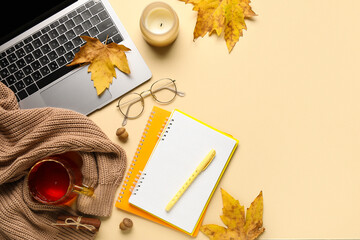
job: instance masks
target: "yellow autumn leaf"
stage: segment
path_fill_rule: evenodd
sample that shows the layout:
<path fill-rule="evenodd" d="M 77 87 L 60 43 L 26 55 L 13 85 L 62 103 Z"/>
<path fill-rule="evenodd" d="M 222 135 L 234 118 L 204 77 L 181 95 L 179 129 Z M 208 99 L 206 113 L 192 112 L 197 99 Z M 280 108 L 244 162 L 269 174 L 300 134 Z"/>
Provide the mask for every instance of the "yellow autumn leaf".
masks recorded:
<path fill-rule="evenodd" d="M 71 66 L 79 64 L 90 64 L 88 68 L 88 72 L 91 72 L 91 80 L 93 80 L 97 93 L 97 95 L 101 95 L 109 86 L 112 82 L 113 77 L 117 78 L 116 77 L 116 72 L 114 67 L 116 67 L 121 71 L 129 75 L 130 71 L 127 59 L 125 52 L 131 50 L 123 45 L 119 45 L 115 43 L 105 44 L 107 45 L 102 44 L 98 39 L 86 36 L 81 36 L 87 43 L 81 47 L 79 52 L 75 54 L 73 61 L 66 66 Z"/>
<path fill-rule="evenodd" d="M 245 217 L 245 213 L 244 206 L 241 206 L 238 200 L 236 200 L 229 194 L 225 190 L 221 189 L 222 196 L 223 202 L 223 213 L 220 217 L 223 222 L 227 227 L 227 228 L 213 224 L 210 224 L 201 226 L 200 231 L 206 235 L 212 240 L 226 240 L 230 239 L 235 240 L 253 240 L 257 238 L 265 229 L 263 226 L 263 201 L 262 190 L 260 193 L 251 204 L 251 206 L 247 210 Z"/>
<path fill-rule="evenodd" d="M 194 30 L 194 40 L 201 36 L 204 37 L 207 33 L 212 34 L 215 32 L 219 37 L 224 31 L 224 38 L 226 42 L 229 53 L 230 53 L 235 45 L 243 34 L 242 30 L 247 29 L 244 19 L 256 16 L 250 6 L 250 0 L 179 0 L 186 3 L 190 3 L 194 5 L 193 10 L 198 12 L 196 24 Z"/>

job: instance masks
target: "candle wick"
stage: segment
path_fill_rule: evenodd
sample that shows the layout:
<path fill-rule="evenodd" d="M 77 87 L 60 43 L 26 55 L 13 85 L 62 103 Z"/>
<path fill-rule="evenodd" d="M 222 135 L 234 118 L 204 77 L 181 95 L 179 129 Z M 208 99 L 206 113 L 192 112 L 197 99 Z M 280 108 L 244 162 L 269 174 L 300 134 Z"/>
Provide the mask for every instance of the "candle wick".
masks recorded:
<path fill-rule="evenodd" d="M 161 27 L 164 25 L 161 23 L 160 26 Z"/>

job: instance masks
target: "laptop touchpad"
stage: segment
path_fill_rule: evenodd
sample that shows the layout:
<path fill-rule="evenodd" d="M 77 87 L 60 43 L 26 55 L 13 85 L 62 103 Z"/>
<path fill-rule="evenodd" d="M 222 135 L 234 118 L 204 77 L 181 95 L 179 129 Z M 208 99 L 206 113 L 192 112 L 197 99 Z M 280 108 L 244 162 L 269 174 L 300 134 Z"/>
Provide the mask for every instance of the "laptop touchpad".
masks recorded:
<path fill-rule="evenodd" d="M 104 104 L 111 99 L 111 93 L 107 90 L 97 97 L 96 89 L 93 85 L 93 81 L 90 80 L 90 75 L 85 69 L 81 69 L 73 74 L 60 81 L 54 85 L 40 93 L 43 99 L 47 106 L 63 108 L 71 109 L 84 114 L 88 114 Z"/>

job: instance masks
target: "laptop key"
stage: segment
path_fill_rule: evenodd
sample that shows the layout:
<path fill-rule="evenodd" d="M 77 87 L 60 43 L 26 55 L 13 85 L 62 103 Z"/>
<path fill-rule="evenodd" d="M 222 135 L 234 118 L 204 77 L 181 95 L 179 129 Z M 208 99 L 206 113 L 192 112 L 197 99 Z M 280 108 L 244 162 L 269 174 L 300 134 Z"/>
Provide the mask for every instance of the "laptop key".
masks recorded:
<path fill-rule="evenodd" d="M 91 36 L 92 37 L 97 36 L 95 35 L 99 34 L 99 32 L 97 28 L 95 27 L 92 28 L 88 30 L 90 31 L 88 31 Z"/>
<path fill-rule="evenodd" d="M 58 56 L 55 51 L 50 52 L 48 55 L 47 55 L 50 61 L 52 61 L 58 57 Z"/>
<path fill-rule="evenodd" d="M 66 43 L 65 42 L 64 46 L 67 52 L 73 49 L 74 47 L 73 43 L 70 41 Z"/>
<path fill-rule="evenodd" d="M 30 85 L 35 81 L 33 80 L 32 80 L 31 76 L 28 76 L 24 78 L 23 81 L 27 87 L 28 86 Z"/>
<path fill-rule="evenodd" d="M 29 53 L 33 51 L 35 49 L 33 47 L 30 43 L 24 46 L 24 51 L 25 49 L 26 53 Z"/>
<path fill-rule="evenodd" d="M 71 19 L 66 22 L 65 23 L 66 28 L 69 29 L 73 28 L 75 25 L 74 21 Z"/>
<path fill-rule="evenodd" d="M 101 3 L 98 3 L 89 9 L 92 14 L 95 15 L 104 9 Z"/>
<path fill-rule="evenodd" d="M 72 41 L 75 46 L 78 46 L 83 43 L 83 40 L 78 36 L 72 40 Z"/>
<path fill-rule="evenodd" d="M 2 69 L 0 72 L 0 76 L 3 78 L 5 78 L 9 76 L 10 75 L 9 71 L 5 68 L 6 69 Z"/>
<path fill-rule="evenodd" d="M 24 57 L 26 55 L 25 51 L 21 48 L 17 50 L 16 53 L 17 57 L 20 58 Z"/>
<path fill-rule="evenodd" d="M 33 51 L 33 55 L 35 59 L 37 59 L 41 57 L 42 55 L 43 57 L 43 55 L 40 49 L 35 49 L 37 50 Z"/>
<path fill-rule="evenodd" d="M 35 33 L 31 36 L 34 38 L 35 39 L 41 36 L 41 32 L 39 31 Z"/>
<path fill-rule="evenodd" d="M 113 41 L 118 44 L 119 43 L 123 40 L 123 39 L 120 34 L 118 34 L 113 37 Z"/>
<path fill-rule="evenodd" d="M 49 38 L 48 34 L 45 34 L 41 36 L 40 39 L 42 42 L 44 44 L 50 41 L 50 36 Z"/>
<path fill-rule="evenodd" d="M 55 50 L 58 55 L 60 56 L 64 54 L 66 52 L 63 46 L 58 47 L 56 50 Z"/>
<path fill-rule="evenodd" d="M 33 71 L 33 70 L 30 65 L 25 66 L 23 69 L 22 69 L 25 75 L 28 75 L 32 73 Z"/>
<path fill-rule="evenodd" d="M 49 63 L 50 62 L 47 56 L 46 55 L 42 57 L 39 59 L 40 62 L 43 66 Z"/>
<path fill-rule="evenodd" d="M 7 49 L 6 52 L 8 54 L 9 54 L 15 51 L 15 48 L 13 47 L 11 47 Z"/>
<path fill-rule="evenodd" d="M 64 55 L 64 56 L 67 62 L 71 62 L 73 60 L 74 56 L 75 55 L 71 52 L 69 52 Z"/>
<path fill-rule="evenodd" d="M 82 25 L 85 30 L 87 30 L 92 27 L 92 23 L 88 20 L 84 22 L 83 23 Z"/>
<path fill-rule="evenodd" d="M 61 34 L 65 33 L 67 30 L 64 24 L 63 24 L 58 27 L 57 28 L 58 33 Z"/>
<path fill-rule="evenodd" d="M 53 39 L 59 36 L 59 34 L 56 29 L 52 29 L 52 30 L 48 32 L 49 37 L 52 39 Z"/>
<path fill-rule="evenodd" d="M 50 26 L 47 26 L 41 30 L 42 34 L 44 34 L 50 30 Z"/>
<path fill-rule="evenodd" d="M 33 39 L 30 35 L 29 37 L 23 40 L 25 44 L 26 44 L 30 43 Z"/>
<path fill-rule="evenodd" d="M 67 63 L 64 57 L 61 57 L 56 60 L 56 61 L 59 66 L 62 66 L 66 64 Z"/>
<path fill-rule="evenodd" d="M 78 15 L 73 18 L 73 19 L 76 25 L 81 24 L 79 23 L 83 22 L 83 19 L 81 15 Z"/>
<path fill-rule="evenodd" d="M 16 72 L 15 73 L 14 75 L 17 80 L 20 80 L 24 78 L 25 77 L 25 73 L 24 75 L 23 71 L 20 70 Z"/>
<path fill-rule="evenodd" d="M 76 11 L 79 13 L 83 12 L 86 8 L 84 7 L 86 6 L 83 6 L 79 7 Z"/>
<path fill-rule="evenodd" d="M 21 41 L 19 42 L 15 45 L 16 50 L 17 49 L 18 49 L 23 46 L 24 46 L 24 43 Z"/>
<path fill-rule="evenodd" d="M 32 74 L 31 75 L 31 76 L 35 82 L 36 81 L 38 80 L 42 77 L 39 71 L 37 71 Z"/>
<path fill-rule="evenodd" d="M 118 33 L 118 31 L 115 26 L 114 26 L 110 28 L 98 35 L 97 38 L 98 38 L 100 42 L 104 42 L 108 36 L 108 38 L 109 38 Z"/>
<path fill-rule="evenodd" d="M 19 69 L 24 67 L 25 65 L 26 67 L 26 63 L 24 59 L 21 59 L 17 61 L 16 64 L 17 65 Z"/>
<path fill-rule="evenodd" d="M 107 19 L 106 20 L 101 22 L 101 23 L 97 25 L 98 30 L 101 32 L 102 32 L 113 25 L 113 23 L 111 19 L 109 18 Z"/>
<path fill-rule="evenodd" d="M 31 67 L 32 67 L 34 71 L 40 68 L 41 66 L 40 62 L 37 60 L 35 61 L 32 63 L 31 62 Z"/>
<path fill-rule="evenodd" d="M 36 84 L 32 84 L 26 88 L 26 90 L 29 96 L 30 95 L 34 93 L 38 90 L 38 86 L 37 88 Z"/>
<path fill-rule="evenodd" d="M 53 22 L 50 26 L 51 28 L 55 28 L 55 27 L 59 26 L 59 22 L 57 21 Z"/>
<path fill-rule="evenodd" d="M 58 37 L 57 40 L 59 44 L 64 44 L 67 40 L 66 36 L 64 35 L 62 35 Z"/>
<path fill-rule="evenodd" d="M 73 30 L 69 30 L 69 31 L 65 33 L 65 36 L 68 37 L 66 38 L 70 40 L 76 36 Z"/>
<path fill-rule="evenodd" d="M 50 42 L 49 43 L 49 44 L 52 50 L 53 49 L 54 49 L 58 47 L 59 45 L 58 41 L 55 39 Z"/>
<path fill-rule="evenodd" d="M 30 62 L 34 61 L 34 58 L 31 53 L 27 55 L 24 57 L 24 58 L 27 64 L 32 63 Z"/>
<path fill-rule="evenodd" d="M 95 25 L 101 22 L 100 21 L 100 20 L 98 16 L 95 16 L 90 19 L 90 20 L 93 25 Z"/>
<path fill-rule="evenodd" d="M 9 87 L 11 85 L 17 82 L 16 81 L 16 80 L 14 76 L 12 75 L 6 78 L 6 83 L 7 81 Z"/>
<path fill-rule="evenodd" d="M 84 30 L 82 26 L 80 25 L 77 26 L 73 29 L 76 35 L 78 35 L 83 32 L 84 32 Z"/>
<path fill-rule="evenodd" d="M 66 16 L 64 16 L 58 20 L 60 21 L 58 22 L 63 23 L 68 20 L 68 17 Z"/>
<path fill-rule="evenodd" d="M 55 62 L 50 62 L 48 66 L 51 71 L 53 71 L 57 69 L 58 67 L 57 63 Z"/>
<path fill-rule="evenodd" d="M 40 40 L 41 39 L 35 39 L 32 43 L 32 44 L 35 49 L 39 48 L 42 44 Z"/>
<path fill-rule="evenodd" d="M 94 5 L 94 1 L 90 1 L 88 2 L 84 5 L 88 8 L 89 8 Z"/>
<path fill-rule="evenodd" d="M 34 82 L 33 79 L 30 77 L 32 76 L 28 76 L 24 78 L 23 81 L 27 87 L 28 86 L 30 85 Z"/>
<path fill-rule="evenodd" d="M 17 93 L 18 98 L 21 100 L 27 97 L 28 95 L 25 90 L 21 90 L 21 91 Z"/>
<path fill-rule="evenodd" d="M 15 84 L 15 88 L 16 86 L 17 91 L 19 91 L 25 88 L 25 84 L 20 80 L 21 81 L 17 81 Z"/>
<path fill-rule="evenodd" d="M 102 21 L 103 20 L 104 20 L 110 16 L 108 14 L 105 10 L 98 14 L 98 15 Z"/>
<path fill-rule="evenodd" d="M 45 54 L 46 54 L 51 51 L 51 49 L 49 45 L 47 44 L 41 47 L 41 49 L 42 53 Z"/>
<path fill-rule="evenodd" d="M 81 15 L 84 20 L 86 20 L 90 18 L 92 16 L 89 10 L 87 10 L 83 12 L 82 11 Z"/>
<path fill-rule="evenodd" d="M 12 73 L 13 73 L 18 70 L 17 65 L 16 67 L 15 63 L 11 64 L 8 68 L 9 72 Z"/>
<path fill-rule="evenodd" d="M 7 59 L 8 59 L 10 63 L 11 63 L 17 60 L 17 58 L 15 54 L 16 53 L 10 53 L 12 54 L 8 55 Z"/>
<path fill-rule="evenodd" d="M 50 72 L 49 68 L 46 66 L 45 66 L 40 69 L 40 73 L 44 76 L 48 75 Z"/>
<path fill-rule="evenodd" d="M 2 58 L 0 61 L 0 66 L 3 68 L 9 65 L 9 63 L 7 59 L 6 58 Z"/>

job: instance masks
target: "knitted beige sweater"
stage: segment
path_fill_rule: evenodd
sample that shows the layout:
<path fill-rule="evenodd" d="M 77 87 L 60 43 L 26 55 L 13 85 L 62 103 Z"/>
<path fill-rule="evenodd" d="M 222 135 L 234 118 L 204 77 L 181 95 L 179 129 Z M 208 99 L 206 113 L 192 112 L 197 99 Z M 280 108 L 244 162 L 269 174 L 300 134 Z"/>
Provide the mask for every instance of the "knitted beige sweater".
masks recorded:
<path fill-rule="evenodd" d="M 88 231 L 51 225 L 56 222 L 57 215 L 84 214 L 99 216 L 109 216 L 113 207 L 116 189 L 120 185 L 126 166 L 126 156 L 124 150 L 119 146 L 111 142 L 103 132 L 90 119 L 83 115 L 69 110 L 52 108 L 44 108 L 23 110 L 19 108 L 15 96 L 12 91 L 0 82 L 0 239 L 92 239 L 96 236 Z M 76 203 L 77 213 L 67 207 L 46 205 L 36 202 L 30 197 L 28 188 L 25 179 L 29 168 L 38 160 L 50 155 L 63 153 L 70 151 L 77 151 L 83 157 L 83 183 L 95 188 L 95 198 L 79 196 Z"/>

